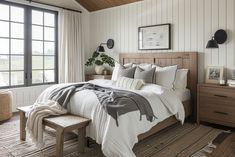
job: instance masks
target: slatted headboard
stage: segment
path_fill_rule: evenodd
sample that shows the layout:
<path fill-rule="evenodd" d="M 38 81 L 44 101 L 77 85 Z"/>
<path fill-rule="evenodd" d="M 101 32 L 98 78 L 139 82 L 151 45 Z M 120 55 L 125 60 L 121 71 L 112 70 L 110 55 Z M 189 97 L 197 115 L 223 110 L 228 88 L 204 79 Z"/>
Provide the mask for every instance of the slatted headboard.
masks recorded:
<path fill-rule="evenodd" d="M 122 53 L 119 55 L 120 61 L 120 63 L 124 64 L 127 63 L 138 63 L 136 64 L 145 63 L 154 64 L 164 67 L 162 66 L 178 65 L 179 69 L 183 68 L 185 69 L 189 69 L 188 79 L 188 83 L 187 88 L 190 89 L 191 93 L 191 99 L 194 107 L 193 108 L 194 112 L 193 113 L 195 119 L 196 115 L 196 107 L 197 93 L 198 73 L 198 56 L 197 52 L 175 52 L 167 53 L 163 52 L 165 53 Z"/>

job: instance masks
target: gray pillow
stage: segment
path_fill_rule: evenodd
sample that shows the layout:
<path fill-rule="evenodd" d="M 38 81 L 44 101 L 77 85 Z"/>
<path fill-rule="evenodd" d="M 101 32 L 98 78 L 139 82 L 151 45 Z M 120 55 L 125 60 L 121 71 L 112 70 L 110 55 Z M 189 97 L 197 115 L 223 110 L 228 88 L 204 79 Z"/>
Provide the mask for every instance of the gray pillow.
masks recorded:
<path fill-rule="evenodd" d="M 123 77 L 134 78 L 134 74 L 135 74 L 136 67 L 128 68 L 123 67 L 125 66 L 121 66 L 120 71 L 120 73 L 119 77 Z"/>
<path fill-rule="evenodd" d="M 137 67 L 135 73 L 134 78 L 137 79 L 141 79 L 146 83 L 154 83 L 154 77 L 156 68 L 155 67 L 149 70 L 145 70 L 139 67 Z"/>

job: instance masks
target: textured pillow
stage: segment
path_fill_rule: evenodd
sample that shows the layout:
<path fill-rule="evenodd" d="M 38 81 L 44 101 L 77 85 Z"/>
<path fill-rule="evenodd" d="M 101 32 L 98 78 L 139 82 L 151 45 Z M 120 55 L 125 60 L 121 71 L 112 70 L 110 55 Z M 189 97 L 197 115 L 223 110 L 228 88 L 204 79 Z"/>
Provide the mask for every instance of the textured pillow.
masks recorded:
<path fill-rule="evenodd" d="M 176 73 L 176 76 L 174 84 L 174 88 L 177 89 L 186 89 L 187 85 L 187 79 L 188 69 L 178 69 Z"/>
<path fill-rule="evenodd" d="M 135 63 L 131 66 L 133 67 L 137 67 L 137 66 L 141 68 L 142 69 L 147 70 L 151 70 L 152 68 L 152 64 L 135 64 Z"/>
<path fill-rule="evenodd" d="M 134 78 L 134 74 L 135 74 L 136 67 L 128 68 L 123 67 L 125 66 L 121 66 L 119 74 L 119 77 L 123 77 Z"/>
<path fill-rule="evenodd" d="M 156 70 L 155 78 L 156 80 L 156 84 L 167 88 L 170 89 L 174 88 L 173 87 L 173 83 L 174 85 L 175 78 L 177 67 L 177 65 L 173 66 L 163 67 L 157 67 Z"/>
<path fill-rule="evenodd" d="M 110 80 L 116 81 L 118 79 L 120 71 L 121 66 L 124 66 L 118 63 L 115 63 L 115 67 L 112 74 L 112 79 Z M 127 68 L 132 67 L 133 64 L 131 63 L 127 63 L 129 64 L 125 64 L 124 67 Z"/>
<path fill-rule="evenodd" d="M 119 87 L 132 90 L 139 90 L 144 84 L 143 80 L 137 79 L 133 79 L 125 77 L 119 77 L 116 83 L 116 86 Z"/>
<path fill-rule="evenodd" d="M 155 82 L 154 79 L 155 72 L 156 68 L 152 68 L 149 70 L 145 70 L 139 67 L 137 67 L 135 73 L 134 78 L 137 79 L 141 79 L 146 83 L 151 83 Z"/>

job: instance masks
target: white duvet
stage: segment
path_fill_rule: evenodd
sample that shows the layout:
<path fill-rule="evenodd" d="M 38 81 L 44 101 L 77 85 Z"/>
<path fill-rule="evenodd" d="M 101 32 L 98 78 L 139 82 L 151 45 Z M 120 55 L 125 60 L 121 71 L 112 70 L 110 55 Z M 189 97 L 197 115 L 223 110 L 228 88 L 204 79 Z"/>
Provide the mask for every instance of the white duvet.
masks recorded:
<path fill-rule="evenodd" d="M 86 133 L 87 136 L 95 140 L 97 143 L 102 145 L 102 150 L 105 156 L 110 157 L 136 157 L 132 150 L 134 146 L 138 141 L 138 135 L 146 132 L 156 125 L 160 122 L 173 115 L 175 115 L 177 119 L 183 123 L 185 116 L 184 109 L 183 105 L 177 96 L 170 90 L 165 89 L 160 86 L 152 84 L 146 84 L 142 89 L 134 92 L 140 94 L 146 98 L 150 103 L 152 107 L 154 113 L 157 118 L 152 122 L 148 121 L 144 115 L 141 121 L 139 115 L 140 115 L 139 111 L 132 112 L 122 115 L 118 118 L 119 126 L 117 126 L 115 120 L 110 116 L 106 113 L 100 104 L 96 96 L 92 91 L 86 90 L 77 93 L 73 95 L 71 99 L 69 104 L 68 111 L 74 114 L 86 117 L 91 119 L 92 121 L 87 128 Z M 111 87 L 116 88 L 114 82 L 109 80 L 95 80 L 89 82 L 103 86 L 107 86 Z M 64 86 L 60 85 L 53 86 L 45 90 L 39 97 L 38 101 L 43 101 L 47 100 L 48 96 L 48 92 L 59 86 Z"/>

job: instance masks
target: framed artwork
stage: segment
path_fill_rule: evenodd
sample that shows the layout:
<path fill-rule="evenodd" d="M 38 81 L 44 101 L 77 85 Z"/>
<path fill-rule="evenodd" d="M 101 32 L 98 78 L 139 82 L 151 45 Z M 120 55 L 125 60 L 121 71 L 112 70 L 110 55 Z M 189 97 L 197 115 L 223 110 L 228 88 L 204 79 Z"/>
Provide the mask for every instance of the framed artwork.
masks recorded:
<path fill-rule="evenodd" d="M 139 27 L 138 30 L 138 44 L 139 50 L 166 50 L 171 49 L 171 24 L 162 24 L 160 25 L 156 25 Z"/>
<path fill-rule="evenodd" d="M 206 79 L 206 83 L 215 83 L 215 84 L 220 82 L 221 79 L 222 81 L 223 77 L 223 68 L 224 70 L 223 66 L 208 66 L 207 69 Z"/>

